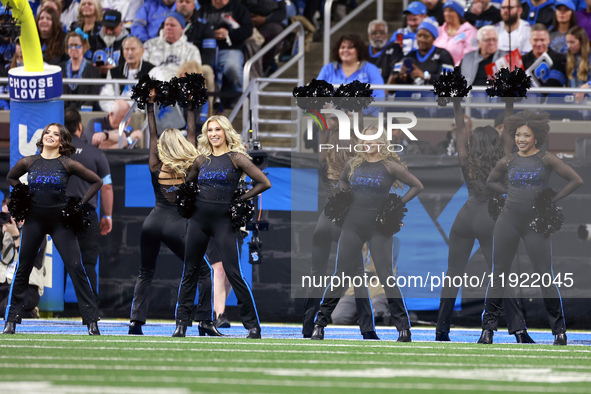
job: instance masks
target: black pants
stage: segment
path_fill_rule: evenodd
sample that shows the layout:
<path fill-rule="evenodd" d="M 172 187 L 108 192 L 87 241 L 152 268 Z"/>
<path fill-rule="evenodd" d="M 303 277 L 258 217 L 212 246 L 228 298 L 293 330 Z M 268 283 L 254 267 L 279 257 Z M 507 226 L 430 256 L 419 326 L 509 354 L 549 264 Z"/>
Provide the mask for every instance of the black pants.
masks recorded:
<path fill-rule="evenodd" d="M 451 278 L 464 275 L 475 240 L 478 239 L 483 254 L 489 271 L 492 269 L 493 232 L 495 224 L 488 212 L 488 201 L 477 201 L 470 198 L 460 210 L 457 215 L 450 232 L 449 241 L 448 269 L 446 275 Z M 504 291 L 503 307 L 505 311 L 509 333 L 513 335 L 516 331 L 526 329 L 525 320 L 514 288 L 508 287 Z M 459 288 L 452 285 L 451 287 L 443 287 L 442 290 L 436 331 L 449 332 L 450 328 L 453 309 Z"/>
<path fill-rule="evenodd" d="M 80 251 L 76 235 L 72 229 L 65 228 L 61 222 L 61 213 L 62 207 L 54 208 L 46 208 L 32 207 L 23 227 L 22 232 L 19 259 L 15 276 L 12 285 L 5 317 L 6 321 L 21 323 L 25 294 L 28 287 L 29 277 L 34 264 L 35 257 L 46 234 L 50 235 L 64 263 L 67 272 L 72 279 L 83 323 L 88 324 L 99 320 L 98 309 L 93 291 L 81 261 Z"/>
<path fill-rule="evenodd" d="M 188 221 L 179 215 L 175 206 L 161 206 L 157 205 L 150 213 L 143 223 L 141 235 L 141 264 L 134 292 L 130 320 L 145 323 L 147 318 L 151 285 L 156 267 L 156 263 L 162 242 L 178 257 L 184 261 L 185 253 L 185 239 Z M 211 273 L 208 263 L 201 264 L 199 276 L 199 300 L 195 316 L 195 320 L 213 320 L 212 293 L 212 284 Z M 195 293 L 190 303 L 193 305 Z"/>
<path fill-rule="evenodd" d="M 388 302 L 389 309 L 395 325 L 399 331 L 410 328 L 410 322 L 399 286 L 390 286 L 391 280 L 393 276 L 392 236 L 385 235 L 376 230 L 376 220 L 377 211 L 362 210 L 350 208 L 343 225 L 343 230 L 338 244 L 337 265 L 335 272 L 336 277 L 359 275 L 363 275 L 363 266 L 362 247 L 365 242 L 369 242 L 369 249 L 375 265 L 377 275 L 384 288 Z M 334 299 L 340 299 L 346 290 L 344 286 L 332 288 L 328 286 L 325 292 L 315 323 L 325 327 L 335 306 Z M 367 288 L 365 290 L 368 297 Z"/>
<path fill-rule="evenodd" d="M 229 211 L 229 204 L 224 204 L 202 201 L 198 200 L 197 209 L 189 221 L 185 254 L 185 264 L 179 294 L 176 312 L 176 318 L 177 324 L 187 326 L 191 325 L 190 313 L 196 291 L 198 274 L 202 266 L 202 260 L 211 239 L 219 253 L 227 277 L 237 297 L 239 311 L 244 327 L 248 329 L 259 326 L 259 320 L 252 291 L 244 278 L 240 267 L 238 249 L 238 241 L 232 227 L 231 218 Z"/>
<path fill-rule="evenodd" d="M 328 261 L 332 242 L 338 242 L 341 232 L 341 228 L 337 226 L 329 220 L 323 211 L 318 220 L 313 236 L 312 265 L 310 271 L 310 276 L 324 277 L 327 273 Z M 365 289 L 355 287 L 355 301 L 359 318 L 359 324 L 361 332 L 375 331 L 374 318 L 372 308 L 367 291 Z M 314 325 L 314 320 L 319 309 L 322 298 L 313 293 L 321 290 L 309 288 L 304 301 L 304 319 L 302 333 L 305 335 L 311 335 Z M 338 299 L 327 300 L 325 302 L 333 311 L 338 303 Z M 363 265 L 359 267 L 363 276 Z"/>
<path fill-rule="evenodd" d="M 89 217 L 91 224 L 84 234 L 78 234 L 77 236 L 80 248 L 82 260 L 82 263 L 84 267 L 98 303 L 98 280 L 96 272 L 96 267 L 99 254 L 101 237 L 100 232 L 100 226 L 97 214 L 94 211 L 90 213 Z"/>
<path fill-rule="evenodd" d="M 485 304 L 485 311 L 482 318 L 482 329 L 496 330 L 501 307 L 502 298 L 504 291 L 509 284 L 508 277 L 513 259 L 516 254 L 520 239 L 523 239 L 527 253 L 535 272 L 541 275 L 550 275 L 553 280 L 551 253 L 551 243 L 550 238 L 536 232 L 528 226 L 535 214 L 532 203 L 518 203 L 507 201 L 497 220 L 494 231 L 493 276 L 494 280 L 493 285 L 488 288 Z M 540 281 L 543 298 L 553 335 L 566 332 L 566 328 L 561 297 L 557 287 L 552 279 L 550 285 L 546 286 Z M 501 275 L 504 275 L 505 287 L 501 287 Z"/>

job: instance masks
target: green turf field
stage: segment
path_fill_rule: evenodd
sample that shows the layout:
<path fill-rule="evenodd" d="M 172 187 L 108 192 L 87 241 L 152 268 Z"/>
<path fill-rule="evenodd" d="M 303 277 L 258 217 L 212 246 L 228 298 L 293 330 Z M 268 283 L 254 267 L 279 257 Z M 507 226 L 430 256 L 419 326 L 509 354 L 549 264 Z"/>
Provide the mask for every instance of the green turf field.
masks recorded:
<path fill-rule="evenodd" d="M 107 336 L 17 334 L 13 336 L 0 336 L 0 393 L 48 392 L 55 393 L 163 393 L 170 394 L 195 392 L 312 393 L 375 391 L 380 392 L 488 392 L 591 393 L 591 349 L 584 346 L 555 347 L 544 345 L 498 345 L 484 346 L 475 344 L 419 342 L 404 344 L 388 341 L 327 340 L 320 342 L 307 340 L 275 339 L 250 340 L 235 338 L 190 338 Z"/>

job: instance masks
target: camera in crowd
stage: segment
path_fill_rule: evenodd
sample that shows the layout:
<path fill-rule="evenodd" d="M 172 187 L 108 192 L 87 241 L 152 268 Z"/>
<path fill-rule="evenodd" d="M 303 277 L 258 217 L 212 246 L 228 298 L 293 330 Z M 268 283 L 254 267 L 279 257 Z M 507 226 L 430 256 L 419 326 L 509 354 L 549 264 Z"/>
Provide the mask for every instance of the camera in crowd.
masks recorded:
<path fill-rule="evenodd" d="M 7 223 L 10 223 L 12 219 L 10 213 L 0 212 L 0 225 L 3 225 Z"/>

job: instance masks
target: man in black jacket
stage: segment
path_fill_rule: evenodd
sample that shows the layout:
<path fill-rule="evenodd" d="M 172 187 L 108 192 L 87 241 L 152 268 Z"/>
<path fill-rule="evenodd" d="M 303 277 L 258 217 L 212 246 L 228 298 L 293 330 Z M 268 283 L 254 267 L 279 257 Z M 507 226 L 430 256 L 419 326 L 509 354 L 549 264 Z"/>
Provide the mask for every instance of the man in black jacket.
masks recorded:
<path fill-rule="evenodd" d="M 216 72 L 216 78 L 219 85 L 226 91 L 234 93 L 235 98 L 243 91 L 243 70 L 244 62 L 243 47 L 244 41 L 252 35 L 253 29 L 253 24 L 248 9 L 237 0 L 212 0 L 211 3 L 204 3 L 199 10 L 199 16 L 207 21 L 214 29 L 214 36 L 216 40 L 218 49 L 218 62 Z M 224 85 L 222 81 L 226 82 Z"/>
<path fill-rule="evenodd" d="M 524 55 L 522 60 L 526 71 L 545 53 L 550 57 L 552 64 L 549 69 L 546 64 L 538 65 L 535 70 L 532 70 L 532 74 L 541 86 L 562 87 L 566 85 L 566 56 L 555 51 L 549 47 L 550 39 L 547 27 L 540 22 L 531 27 L 530 38 L 530 42 L 532 46 L 532 51 Z"/>

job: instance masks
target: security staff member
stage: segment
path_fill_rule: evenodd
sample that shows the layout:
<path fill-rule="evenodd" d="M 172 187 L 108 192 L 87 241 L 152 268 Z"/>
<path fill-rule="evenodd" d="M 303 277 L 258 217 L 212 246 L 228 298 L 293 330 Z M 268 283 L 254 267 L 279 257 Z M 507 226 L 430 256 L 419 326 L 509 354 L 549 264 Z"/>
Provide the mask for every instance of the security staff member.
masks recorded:
<path fill-rule="evenodd" d="M 101 209 L 102 213 L 100 224 L 95 212 L 91 212 L 90 216 L 91 224 L 85 233 L 77 235 L 81 252 L 82 262 L 96 298 L 98 295 L 96 266 L 100 248 L 100 235 L 104 236 L 110 233 L 112 229 L 113 190 L 109 165 L 104 153 L 97 148 L 80 140 L 83 128 L 79 111 L 68 107 L 65 112 L 64 124 L 67 129 L 72 135 L 72 142 L 76 149 L 76 153 L 71 157 L 95 173 L 104 181 L 101 190 Z M 72 177 L 66 190 L 67 196 L 82 197 L 88 188 L 85 181 L 77 177 Z M 97 207 L 97 197 L 95 196 L 88 202 L 96 209 Z"/>

